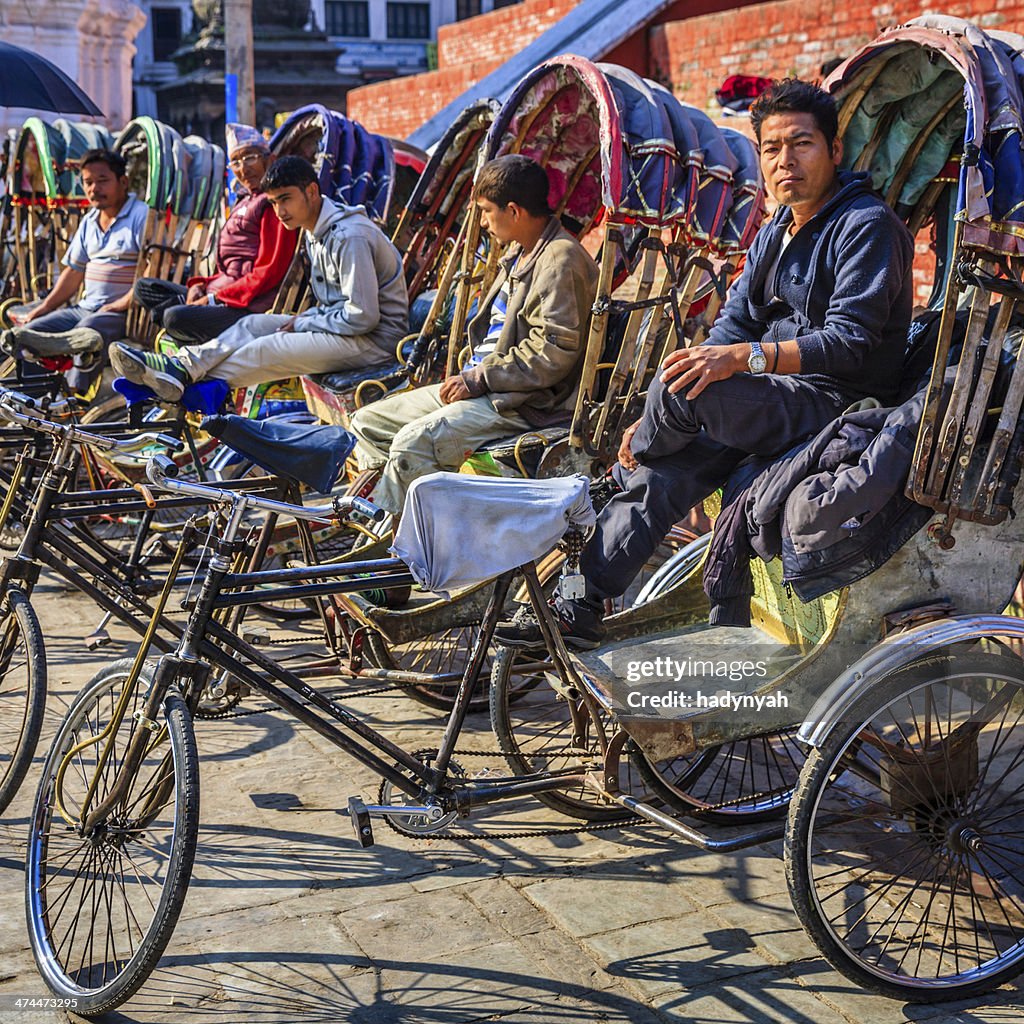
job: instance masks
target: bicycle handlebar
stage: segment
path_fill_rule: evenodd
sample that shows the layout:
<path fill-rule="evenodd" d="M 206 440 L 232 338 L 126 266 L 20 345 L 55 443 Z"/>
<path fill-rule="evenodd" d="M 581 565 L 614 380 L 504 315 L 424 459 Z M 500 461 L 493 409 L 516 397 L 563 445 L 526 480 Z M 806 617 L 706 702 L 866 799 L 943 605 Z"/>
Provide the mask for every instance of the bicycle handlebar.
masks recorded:
<path fill-rule="evenodd" d="M 388 513 L 366 499 L 353 496 L 336 496 L 327 505 L 311 506 L 296 505 L 238 491 L 229 491 L 208 485 L 177 479 L 178 467 L 168 456 L 156 455 L 148 460 L 146 470 L 148 479 L 155 487 L 167 491 L 205 499 L 212 503 L 229 505 L 242 504 L 246 507 L 286 515 L 305 520 L 329 520 L 342 518 L 354 512 L 374 522 L 381 522 Z"/>
<path fill-rule="evenodd" d="M 73 400 L 66 397 L 49 401 L 42 401 L 38 398 L 10 389 L 0 388 L 0 399 L 7 403 L 19 406 L 21 411 L 34 410 L 38 409 L 49 414 L 70 412 L 75 404 Z"/>
<path fill-rule="evenodd" d="M 31 411 L 36 406 L 35 399 L 7 389 L 0 389 L 0 418 L 33 430 L 65 438 L 75 443 L 81 443 L 100 451 L 128 454 L 137 453 L 154 444 L 160 445 L 173 451 L 180 451 L 184 446 L 180 440 L 160 433 L 146 432 L 124 440 L 109 438 L 91 433 L 75 425 L 64 425 L 53 422 Z"/>

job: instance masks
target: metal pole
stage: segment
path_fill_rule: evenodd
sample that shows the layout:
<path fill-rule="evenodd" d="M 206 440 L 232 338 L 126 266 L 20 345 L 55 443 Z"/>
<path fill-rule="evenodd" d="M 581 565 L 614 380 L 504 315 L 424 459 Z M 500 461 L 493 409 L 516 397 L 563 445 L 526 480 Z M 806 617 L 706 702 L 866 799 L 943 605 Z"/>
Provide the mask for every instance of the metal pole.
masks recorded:
<path fill-rule="evenodd" d="M 254 126 L 256 118 L 255 107 L 253 29 L 252 0 L 224 0 L 225 61 L 226 83 L 226 101 L 231 91 L 235 93 L 236 117 L 226 116 L 227 121 L 235 120 Z M 226 109 L 226 114 L 230 115 L 231 111 Z"/>

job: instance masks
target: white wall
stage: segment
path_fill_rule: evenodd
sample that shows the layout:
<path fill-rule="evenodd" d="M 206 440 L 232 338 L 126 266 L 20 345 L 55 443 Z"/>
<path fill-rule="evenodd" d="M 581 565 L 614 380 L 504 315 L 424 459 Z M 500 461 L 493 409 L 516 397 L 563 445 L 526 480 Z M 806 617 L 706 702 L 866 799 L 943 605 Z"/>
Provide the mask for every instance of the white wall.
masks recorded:
<path fill-rule="evenodd" d="M 130 0 L 0 0 L 0 34 L 5 41 L 27 48 L 49 59 L 76 80 L 104 113 L 103 122 L 113 130 L 119 129 L 130 119 L 132 110 L 131 68 L 135 50 L 134 41 L 145 20 L 141 10 Z M 18 126 L 32 112 L 0 107 L 0 128 Z M 49 119 L 58 115 L 43 113 Z"/>
<path fill-rule="evenodd" d="M 346 52 L 339 56 L 337 67 L 340 74 L 357 76 L 364 65 L 372 75 L 374 68 L 392 69 L 400 74 L 426 70 L 426 47 L 424 42 L 404 40 L 389 40 L 387 36 L 387 0 L 369 0 L 369 23 L 370 34 L 368 38 L 329 37 L 345 46 Z M 431 8 L 431 39 L 436 40 L 438 27 L 456 21 L 457 0 L 429 0 Z M 325 0 L 311 0 L 311 6 L 317 26 L 322 30 L 326 30 Z M 481 0 L 481 13 L 492 10 L 494 0 Z"/>

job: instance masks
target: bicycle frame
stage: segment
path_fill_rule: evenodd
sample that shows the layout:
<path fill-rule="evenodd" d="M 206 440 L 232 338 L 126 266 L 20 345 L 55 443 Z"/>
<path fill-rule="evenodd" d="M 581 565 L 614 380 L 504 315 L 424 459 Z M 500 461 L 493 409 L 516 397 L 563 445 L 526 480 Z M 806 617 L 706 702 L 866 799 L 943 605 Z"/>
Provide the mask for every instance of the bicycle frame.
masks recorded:
<path fill-rule="evenodd" d="M 255 495 L 221 492 L 214 488 L 167 479 L 152 468 L 163 459 L 150 461 L 150 478 L 160 487 L 210 498 L 227 507 L 227 525 L 216 544 L 188 622 L 174 654 L 161 657 L 151 685 L 136 716 L 141 726 L 132 736 L 106 798 L 92 809 L 85 800 L 76 820 L 63 806 L 58 786 L 58 806 L 67 823 L 86 833 L 97 826 L 123 796 L 155 733 L 160 733 L 159 712 L 168 693 L 175 690 L 194 707 L 212 669 L 228 672 L 315 731 L 421 805 L 401 805 L 389 810 L 397 814 L 466 815 L 474 806 L 584 783 L 587 776 L 574 769 L 493 780 L 471 780 L 449 777 L 448 770 L 469 706 L 475 681 L 502 610 L 513 576 L 522 572 L 542 618 L 549 614 L 532 562 L 499 576 L 436 752 L 428 763 L 409 753 L 323 693 L 227 629 L 214 617 L 221 610 L 263 601 L 405 586 L 414 581 L 404 563 L 395 558 L 248 573 L 232 571 L 231 564 L 244 550 L 246 541 L 236 539 L 246 509 L 283 512 L 312 521 L 340 515 L 347 510 L 373 507 L 357 498 L 335 498 L 331 506 L 305 508 L 285 505 Z M 107 729 L 109 749 L 125 712 L 131 676 Z M 253 585 L 283 583 L 280 588 L 252 593 Z M 135 666 L 140 668 L 147 651 L 140 649 Z M 556 644 L 553 622 L 545 626 Z M 102 766 L 109 755 L 105 749 L 97 762 Z M 567 671 L 561 658 L 555 657 L 560 672 Z"/>
<path fill-rule="evenodd" d="M 154 515 L 160 509 L 205 507 L 208 503 L 201 498 L 168 496 L 154 499 L 143 487 L 73 492 L 63 491 L 74 469 L 74 451 L 77 445 L 101 445 L 109 451 L 127 451 L 154 442 L 160 435 L 143 434 L 126 442 L 72 425 L 58 425 L 13 405 L 9 394 L 6 402 L 0 400 L 2 416 L 34 432 L 55 436 L 55 444 L 48 460 L 41 460 L 22 453 L 17 460 L 12 480 L 0 512 L 0 530 L 13 510 L 26 515 L 25 530 L 17 554 L 0 562 L 0 594 L 6 594 L 14 583 L 30 595 L 44 566 L 90 598 L 104 611 L 143 636 L 154 610 L 135 588 L 143 575 L 145 549 Z M 107 514 L 140 515 L 140 526 L 127 559 L 79 525 L 83 519 Z M 30 503 L 18 492 L 23 470 L 29 464 L 42 467 L 42 474 Z M 268 477 L 224 485 L 228 488 L 250 487 L 276 494 L 288 493 L 288 485 Z M 181 625 L 163 616 L 161 624 L 175 637 L 181 634 Z M 152 640 L 160 651 L 169 651 L 172 645 L 158 635 Z M 265 529 L 273 529 L 274 520 L 268 520 Z M 266 541 L 259 550 L 266 551 Z"/>

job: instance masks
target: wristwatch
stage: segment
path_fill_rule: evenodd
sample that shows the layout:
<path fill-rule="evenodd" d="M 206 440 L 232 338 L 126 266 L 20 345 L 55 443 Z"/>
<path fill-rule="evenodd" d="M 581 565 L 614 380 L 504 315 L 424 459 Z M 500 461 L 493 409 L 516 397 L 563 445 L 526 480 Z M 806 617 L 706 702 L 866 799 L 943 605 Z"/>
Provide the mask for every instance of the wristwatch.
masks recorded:
<path fill-rule="evenodd" d="M 767 361 L 760 342 L 755 341 L 750 342 L 751 350 L 747 363 L 749 372 L 753 374 L 761 374 L 765 372 L 767 365 Z"/>

